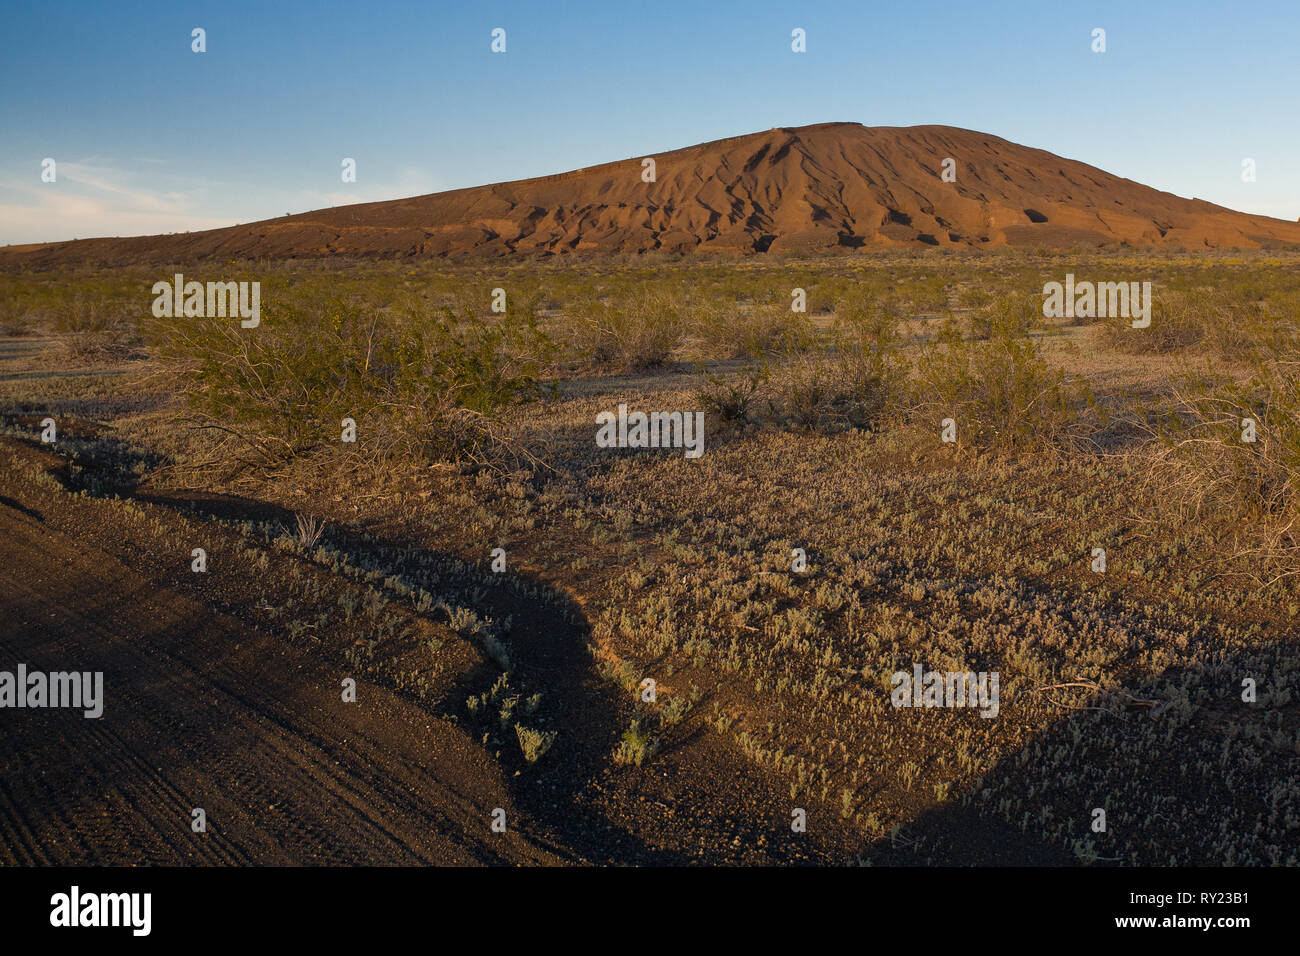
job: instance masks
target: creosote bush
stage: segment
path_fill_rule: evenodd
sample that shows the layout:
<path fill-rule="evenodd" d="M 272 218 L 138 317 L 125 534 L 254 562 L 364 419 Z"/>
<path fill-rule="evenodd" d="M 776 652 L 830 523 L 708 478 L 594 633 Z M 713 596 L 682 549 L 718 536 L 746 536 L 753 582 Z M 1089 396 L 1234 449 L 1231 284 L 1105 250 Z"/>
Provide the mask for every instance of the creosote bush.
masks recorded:
<path fill-rule="evenodd" d="M 656 291 L 644 290 L 640 295 L 592 303 L 577 316 L 576 328 L 594 363 L 626 371 L 643 371 L 665 365 L 680 341 L 682 330 L 682 304 L 675 298 Z"/>
<path fill-rule="evenodd" d="M 1000 330 L 984 341 L 965 341 L 950 327 L 929 344 L 918 359 L 913 384 L 918 405 L 935 423 L 949 417 L 958 423 L 958 444 L 1000 450 L 1080 443 L 1090 435 L 1096 405 L 1086 384 L 1067 381 L 1065 373 L 1046 364 L 1031 338 Z"/>
<path fill-rule="evenodd" d="M 501 409 L 539 391 L 538 364 L 551 345 L 527 312 L 522 321 L 504 317 L 480 318 L 468 310 L 444 309 L 440 316 L 423 316 L 404 306 L 377 309 L 340 297 L 263 303 L 261 326 L 247 330 L 231 319 L 186 317 L 159 320 L 153 331 L 159 353 L 180 375 L 204 425 L 238 438 L 263 461 L 274 461 L 324 446 L 350 447 L 341 440 L 341 422 L 347 417 L 356 422 L 356 449 L 367 455 L 483 460 L 491 454 L 497 439 L 492 416 Z"/>
<path fill-rule="evenodd" d="M 969 337 L 976 340 L 988 340 L 995 337 L 1019 337 L 1028 335 L 1031 329 L 1042 321 L 1042 300 L 1040 296 L 1028 296 L 1005 295 L 990 298 L 968 316 Z"/>

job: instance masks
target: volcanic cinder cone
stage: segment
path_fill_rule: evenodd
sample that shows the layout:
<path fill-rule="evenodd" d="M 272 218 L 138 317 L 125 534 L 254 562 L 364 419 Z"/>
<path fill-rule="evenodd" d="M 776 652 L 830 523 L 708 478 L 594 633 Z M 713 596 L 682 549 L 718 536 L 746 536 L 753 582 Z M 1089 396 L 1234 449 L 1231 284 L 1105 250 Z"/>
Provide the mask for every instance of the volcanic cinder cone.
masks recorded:
<path fill-rule="evenodd" d="M 642 156 L 556 175 L 397 200 L 336 207 L 246 225 L 186 234 L 40 244 L 0 250 L 0 267 L 181 263 L 233 258 L 402 257 L 493 258 L 585 253 L 818 251 L 920 246 L 1069 248 L 1081 245 L 1244 247 L 1300 245 L 1300 224 L 1236 212 L 1199 200 L 1181 198 L 1061 157 L 981 133 L 946 126 L 868 127 L 851 123 L 831 123 L 750 134 L 654 155 L 656 180 L 642 181 Z M 941 174 L 949 157 L 957 179 L 946 183 Z"/>

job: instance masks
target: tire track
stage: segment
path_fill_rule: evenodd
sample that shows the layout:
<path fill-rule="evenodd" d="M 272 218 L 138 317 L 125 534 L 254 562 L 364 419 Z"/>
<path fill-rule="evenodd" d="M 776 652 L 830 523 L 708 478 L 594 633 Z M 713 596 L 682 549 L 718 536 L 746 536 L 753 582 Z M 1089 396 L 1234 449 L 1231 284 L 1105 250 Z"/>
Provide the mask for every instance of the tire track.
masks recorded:
<path fill-rule="evenodd" d="M 341 702 L 338 670 L 169 588 L 156 588 L 110 555 L 56 529 L 115 518 L 113 503 L 36 491 L 7 475 L 0 520 L 0 670 L 104 671 L 104 714 L 87 720 L 78 709 L 0 710 L 0 862 L 11 864 L 231 864 L 556 863 L 562 859 L 512 827 L 519 820 L 497 767 L 462 731 L 381 688 L 358 682 L 359 704 Z M 507 834 L 491 834 L 488 823 L 493 807 L 504 807 L 513 825 Z M 191 833 L 189 812 L 198 806 L 207 812 L 208 833 Z M 48 515 L 60 506 L 76 513 L 67 521 L 37 521 L 24 508 Z"/>

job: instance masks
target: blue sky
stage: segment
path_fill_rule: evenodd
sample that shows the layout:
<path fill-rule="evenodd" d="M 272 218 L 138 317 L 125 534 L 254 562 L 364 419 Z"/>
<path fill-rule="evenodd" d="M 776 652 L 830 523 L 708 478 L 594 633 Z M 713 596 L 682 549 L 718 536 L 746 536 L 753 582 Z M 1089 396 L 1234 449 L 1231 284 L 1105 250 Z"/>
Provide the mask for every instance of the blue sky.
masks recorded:
<path fill-rule="evenodd" d="M 385 199 L 540 175 L 774 127 L 843 120 L 875 125 L 947 124 L 984 131 L 1062 155 L 1171 192 L 1295 221 L 1300 209 L 1300 2 L 1137 2 L 860 0 L 804 3 L 657 0 L 651 4 L 525 0 L 504 3 L 170 2 L 37 3 L 8 0 L 0 7 L 0 243 L 179 231 L 245 222 L 342 203 Z M 342 158 L 357 160 L 357 183 L 340 182 Z M 807 53 L 791 52 L 790 32 L 806 29 Z M 207 53 L 190 51 L 194 27 L 206 29 Z M 489 50 L 494 27 L 506 29 L 506 53 Z M 40 181 L 45 156 L 57 160 L 57 182 Z M 1093 28 L 1106 29 L 1107 52 L 1091 52 Z M 1242 183 L 1241 162 L 1256 161 L 1257 182 Z"/>

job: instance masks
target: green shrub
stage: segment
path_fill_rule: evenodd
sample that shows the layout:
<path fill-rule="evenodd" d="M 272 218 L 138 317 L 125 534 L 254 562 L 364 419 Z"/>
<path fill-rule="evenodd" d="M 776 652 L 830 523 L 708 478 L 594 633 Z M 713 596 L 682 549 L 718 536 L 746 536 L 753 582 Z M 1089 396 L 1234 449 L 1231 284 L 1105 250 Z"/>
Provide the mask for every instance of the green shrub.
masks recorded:
<path fill-rule="evenodd" d="M 659 742 L 642 723 L 641 719 L 635 719 L 623 733 L 613 758 L 617 764 L 640 766 L 657 750 Z"/>
<path fill-rule="evenodd" d="M 872 308 L 847 309 L 838 319 L 832 332 L 830 370 L 832 397 L 829 404 L 840 421 L 855 427 L 873 427 L 890 409 L 896 409 L 903 400 L 909 364 L 903 353 L 903 339 L 897 309 L 887 302 Z"/>
<path fill-rule="evenodd" d="M 1064 372 L 1046 365 L 1031 338 L 1002 332 L 985 341 L 964 341 L 950 330 L 927 345 L 918 362 L 913 386 L 918 407 L 935 423 L 950 417 L 957 423 L 958 445 L 1002 449 L 1078 443 L 1092 430 L 1086 412 L 1097 409 L 1090 392 L 1083 383 L 1067 383 Z"/>
<path fill-rule="evenodd" d="M 573 331 L 579 338 L 579 348 L 585 351 L 591 363 L 617 371 L 644 371 L 666 365 L 682 337 L 684 307 L 674 296 L 647 287 L 615 298 L 596 301 L 575 311 Z"/>
<path fill-rule="evenodd" d="M 339 442 L 344 417 L 356 421 L 356 449 L 370 455 L 410 454 L 427 457 L 485 459 L 494 444 L 492 413 L 538 390 L 537 359 L 549 346 L 528 313 L 522 321 L 482 320 L 466 309 L 429 319 L 398 309 L 376 309 L 339 297 L 288 300 L 283 295 L 263 303 L 261 326 L 248 330 L 228 318 L 180 318 L 159 320 L 152 330 L 161 358 L 171 363 L 185 383 L 191 400 L 207 425 L 239 437 L 266 462 Z"/>
<path fill-rule="evenodd" d="M 534 763 L 548 751 L 558 736 L 557 732 L 549 732 L 527 727 L 521 724 L 516 724 L 514 729 L 522 752 L 525 759 L 528 763 Z"/>
<path fill-rule="evenodd" d="M 990 297 L 990 301 L 970 314 L 968 318 L 968 333 L 970 338 L 977 340 L 988 340 L 994 337 L 1014 337 L 1028 335 L 1031 329 L 1041 322 L 1042 301 L 1040 297 L 1028 297 L 1012 295 L 1004 295 L 997 297 Z"/>

